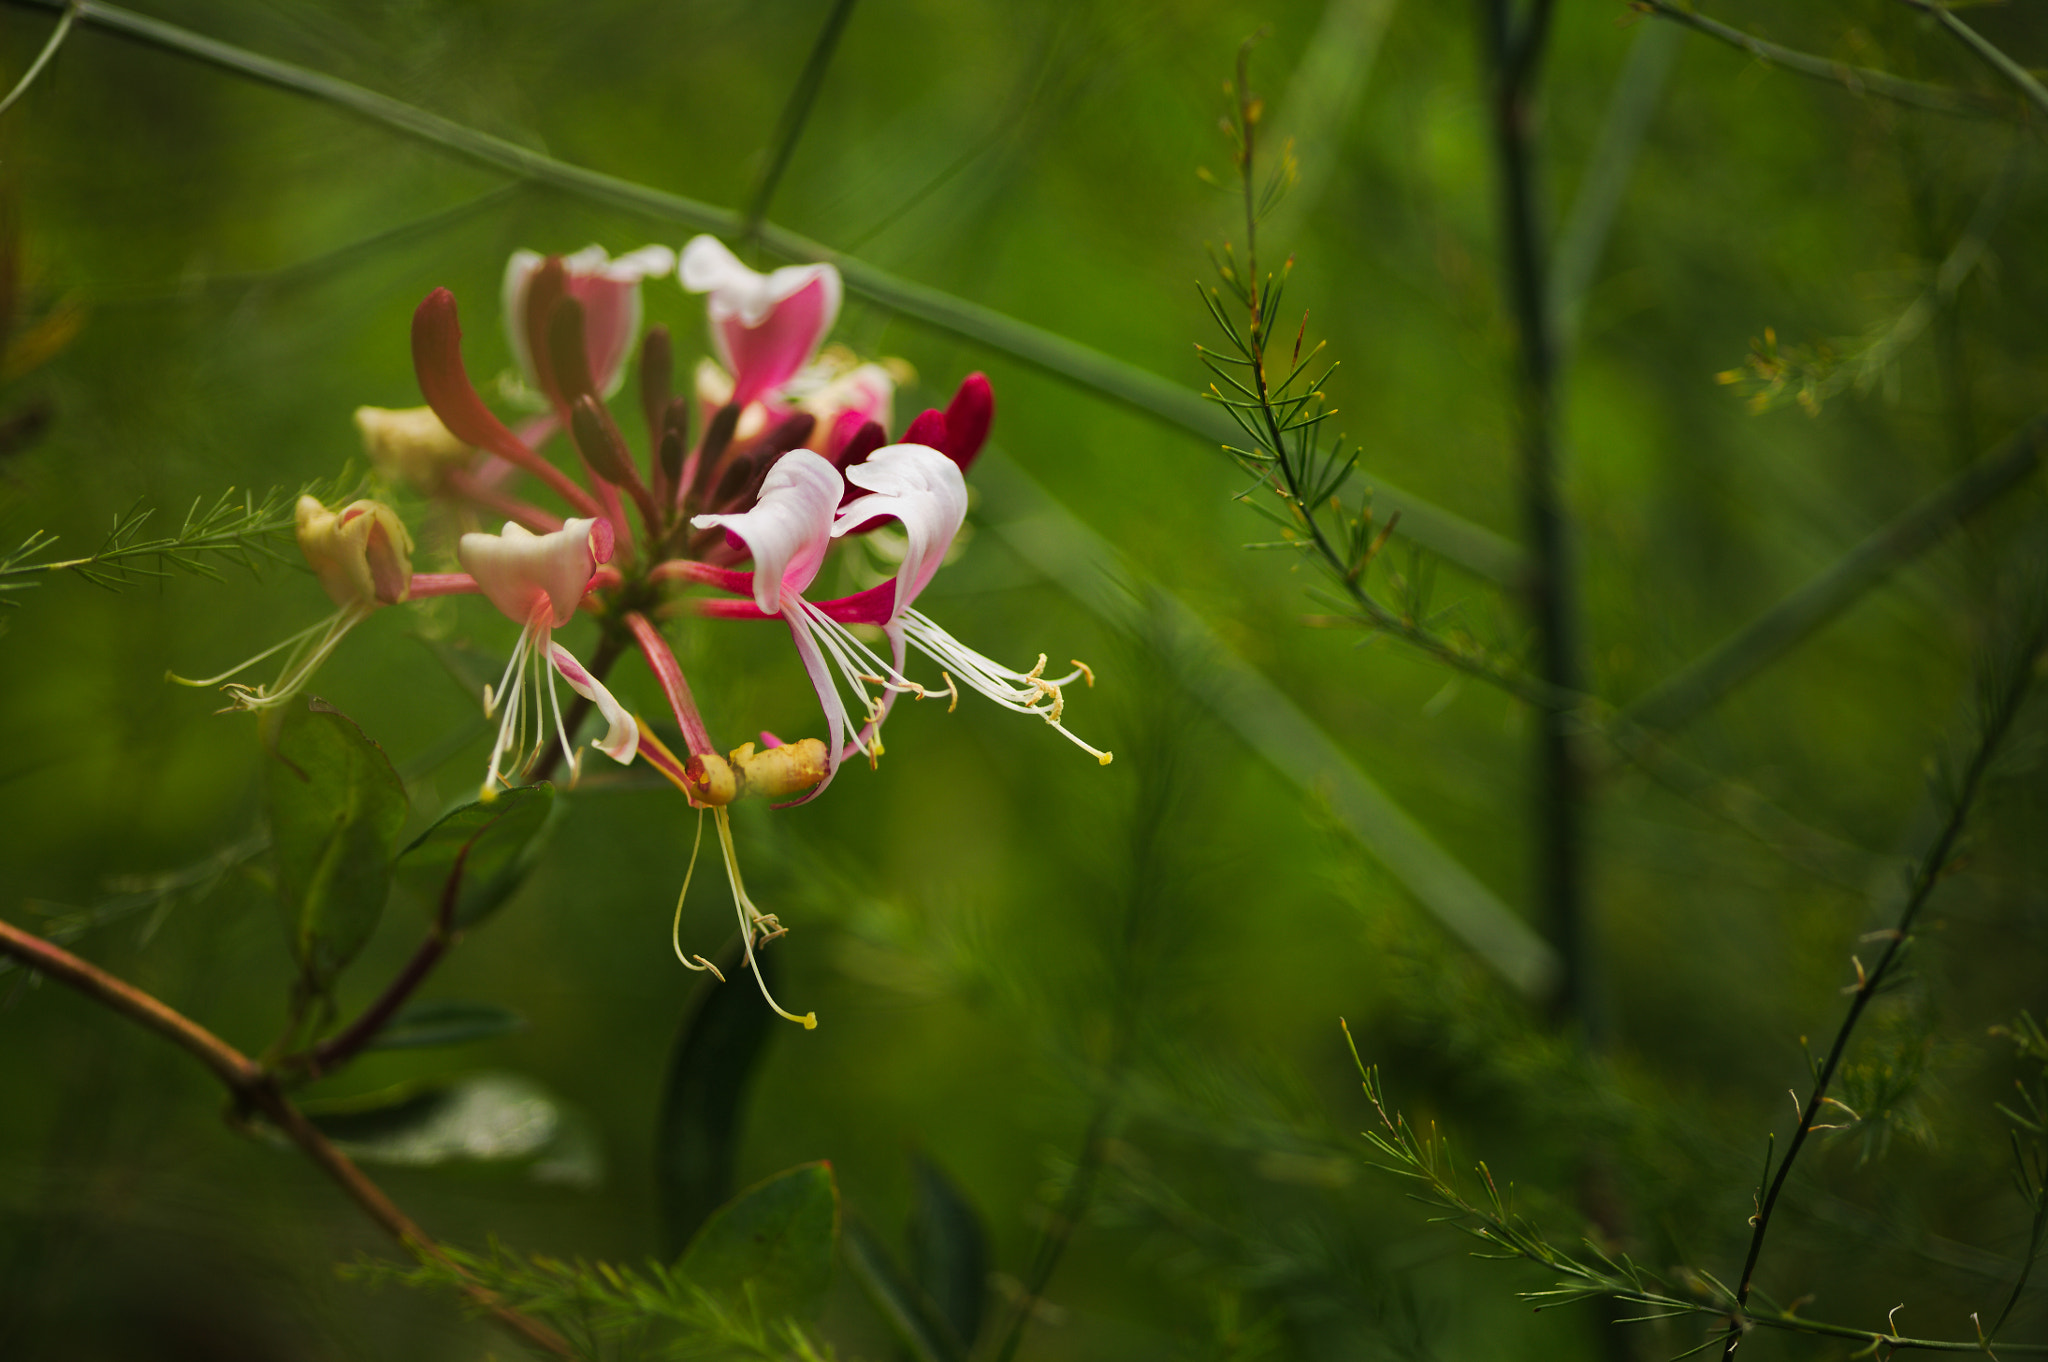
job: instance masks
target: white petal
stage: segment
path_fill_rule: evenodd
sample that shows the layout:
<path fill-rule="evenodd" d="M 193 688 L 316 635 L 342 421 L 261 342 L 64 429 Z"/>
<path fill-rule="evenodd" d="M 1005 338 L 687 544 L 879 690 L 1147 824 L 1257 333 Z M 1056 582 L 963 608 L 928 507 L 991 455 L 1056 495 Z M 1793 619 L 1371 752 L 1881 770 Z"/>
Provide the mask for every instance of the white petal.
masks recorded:
<path fill-rule="evenodd" d="M 538 536 L 509 521 L 499 535 L 473 533 L 462 535 L 456 555 L 464 568 L 476 579 L 484 594 L 506 615 L 524 626 L 544 599 L 548 606 L 550 627 L 565 625 L 578 606 L 597 564 L 589 543 L 593 519 L 568 519 L 560 531 Z"/>
<path fill-rule="evenodd" d="M 678 267 L 678 276 L 686 291 L 708 294 L 708 310 L 714 322 L 737 318 L 747 329 L 759 326 L 778 303 L 796 293 L 816 279 L 823 281 L 825 296 L 820 336 L 828 333 L 841 305 L 843 289 L 837 269 L 827 264 L 787 266 L 764 275 L 743 264 L 718 238 L 701 234 L 685 244 Z"/>
<path fill-rule="evenodd" d="M 605 687 L 566 650 L 558 644 L 550 644 L 550 659 L 556 670 L 577 694 L 593 702 L 608 725 L 607 734 L 591 744 L 621 764 L 629 764 L 636 754 L 639 740 L 638 726 L 633 718 Z"/>
<path fill-rule="evenodd" d="M 678 258 L 672 249 L 663 245 L 654 244 L 643 247 L 612 260 L 603 270 L 607 278 L 620 282 L 636 282 L 643 279 L 665 276 L 676 271 Z"/>
<path fill-rule="evenodd" d="M 899 444 L 881 448 L 845 471 L 846 480 L 868 492 L 840 510 L 832 531 L 839 536 L 877 516 L 893 516 L 902 523 L 909 543 L 897 575 L 896 615 L 907 609 L 938 568 L 963 521 L 969 501 L 960 467 L 941 452 L 923 445 Z"/>
<path fill-rule="evenodd" d="M 725 527 L 745 542 L 754 562 L 754 600 L 763 613 L 779 613 L 783 588 L 800 592 L 812 581 L 830 544 L 833 516 L 844 490 L 843 479 L 830 462 L 811 450 L 799 449 L 783 455 L 768 472 L 755 506 L 745 513 L 696 516 L 691 522 L 696 528 Z"/>

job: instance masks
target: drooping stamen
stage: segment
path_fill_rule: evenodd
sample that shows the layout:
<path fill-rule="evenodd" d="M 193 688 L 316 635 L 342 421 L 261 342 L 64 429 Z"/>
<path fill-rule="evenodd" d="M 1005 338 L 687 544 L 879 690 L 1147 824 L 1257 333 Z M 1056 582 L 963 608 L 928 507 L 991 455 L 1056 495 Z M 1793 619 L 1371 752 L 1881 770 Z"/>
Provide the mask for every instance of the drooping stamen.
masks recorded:
<path fill-rule="evenodd" d="M 691 956 L 685 954 L 680 947 L 680 920 L 685 900 L 691 884 L 701 842 L 703 812 L 700 808 L 693 840 L 692 851 L 684 882 L 678 896 L 672 930 L 672 947 L 677 957 L 686 967 L 698 972 L 708 971 L 722 983 L 726 982 L 724 975 L 714 964 L 701 955 Z"/>
<path fill-rule="evenodd" d="M 763 997 L 777 1014 L 788 1020 L 799 1023 L 808 1030 L 816 1028 L 817 1022 L 815 1011 L 798 1016 L 784 1009 L 769 992 L 755 959 L 755 932 L 760 931 L 762 946 L 786 931 L 772 914 L 762 914 L 747 895 L 738 864 L 726 808 L 718 807 L 713 810 L 738 914 L 746 960 L 755 977 Z"/>
<path fill-rule="evenodd" d="M 281 704 L 299 692 L 349 632 L 377 608 L 377 602 L 360 602 L 346 607 L 213 678 L 193 680 L 166 671 L 166 679 L 177 684 L 199 688 L 221 685 L 232 703 L 223 710 L 260 710 Z M 266 685 L 252 687 L 228 680 L 256 664 L 288 649 L 288 656 L 277 680 Z"/>

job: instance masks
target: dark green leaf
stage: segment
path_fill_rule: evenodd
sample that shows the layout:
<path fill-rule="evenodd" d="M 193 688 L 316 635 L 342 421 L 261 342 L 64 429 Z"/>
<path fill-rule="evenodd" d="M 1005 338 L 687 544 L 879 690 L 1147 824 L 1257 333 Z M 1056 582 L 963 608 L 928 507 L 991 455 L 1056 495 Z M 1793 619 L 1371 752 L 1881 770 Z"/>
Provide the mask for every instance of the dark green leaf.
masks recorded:
<path fill-rule="evenodd" d="M 909 1279 L 877 1236 L 857 1219 L 849 1218 L 841 1242 L 847 1263 L 875 1305 L 916 1362 L 963 1362 L 968 1353 L 953 1329 L 927 1295 Z"/>
<path fill-rule="evenodd" d="M 513 1011 L 491 1004 L 449 1000 L 414 1001 L 402 1008 L 365 1048 L 370 1049 L 409 1049 L 457 1045 L 512 1034 L 525 1029 L 525 1020 Z"/>
<path fill-rule="evenodd" d="M 655 1174 L 664 1256 L 678 1255 L 714 1210 L 732 1197 L 739 1117 L 747 1086 L 771 1029 L 779 1023 L 746 973 L 737 933 L 715 960 L 728 983 L 704 975 L 688 1006 L 671 1053 L 663 1088 L 655 1139 Z M 763 954 L 756 962 L 773 988 L 773 956 Z"/>
<path fill-rule="evenodd" d="M 548 1149 L 560 1130 L 561 1117 L 554 1099 L 534 1081 L 511 1073 L 477 1073 L 435 1085 L 405 1085 L 347 1101 L 306 1107 L 306 1115 L 345 1152 L 362 1161 L 425 1167 L 456 1160 L 498 1161 L 531 1158 Z"/>
<path fill-rule="evenodd" d="M 437 906 L 458 856 L 468 847 L 451 925 L 458 930 L 475 925 L 504 905 L 532 871 L 554 826 L 550 818 L 555 806 L 553 787 L 546 783 L 503 791 L 492 799 L 461 805 L 441 818 L 401 853 L 396 868 L 400 881 L 426 895 Z"/>
<path fill-rule="evenodd" d="M 271 759 L 265 764 L 279 895 L 287 912 L 292 949 L 308 985 L 322 993 L 371 936 L 389 893 L 391 847 L 410 807 L 401 782 L 381 748 L 345 716 L 318 699 L 288 707 L 269 733 Z"/>
<path fill-rule="evenodd" d="M 972 1348 L 983 1320 L 989 1264 L 989 1245 L 983 1222 L 958 1185 L 933 1161 L 919 1153 L 913 1157 L 914 1189 L 909 1235 L 910 1262 L 916 1281 L 967 1350 Z"/>
<path fill-rule="evenodd" d="M 754 1186 L 717 1211 L 696 1235 L 677 1264 L 679 1272 L 701 1288 L 726 1298 L 735 1308 L 749 1309 L 764 1323 L 784 1318 L 811 1319 L 821 1310 L 829 1284 L 838 1235 L 838 1193 L 830 1165 L 821 1161 L 797 1166 Z"/>

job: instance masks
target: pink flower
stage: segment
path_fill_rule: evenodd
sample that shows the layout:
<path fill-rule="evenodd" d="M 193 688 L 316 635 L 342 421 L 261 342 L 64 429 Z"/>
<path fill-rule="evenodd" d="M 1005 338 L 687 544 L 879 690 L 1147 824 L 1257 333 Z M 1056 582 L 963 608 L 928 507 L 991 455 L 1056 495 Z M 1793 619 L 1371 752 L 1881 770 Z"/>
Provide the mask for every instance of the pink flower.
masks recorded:
<path fill-rule="evenodd" d="M 685 245 L 677 272 L 685 290 L 706 294 L 713 344 L 733 379 L 731 401 L 743 407 L 776 394 L 809 363 L 836 319 L 843 291 L 837 270 L 828 265 L 789 266 L 762 275 L 743 264 L 716 238 L 700 234 Z"/>
<path fill-rule="evenodd" d="M 640 739 L 634 719 L 566 649 L 552 642 L 551 631 L 571 619 L 599 565 L 611 556 L 610 530 L 602 520 L 572 518 L 557 532 L 538 536 L 509 521 L 501 534 L 465 533 L 458 546 L 458 557 L 480 591 L 523 630 L 497 689 L 485 688 L 486 716 L 503 703 L 504 712 L 481 797 L 494 797 L 506 753 L 513 752 L 513 764 L 546 741 L 546 716 L 535 696 L 530 735 L 525 706 L 527 694 L 545 685 L 558 739 L 571 766 L 572 784 L 580 768 L 580 754 L 572 749 L 551 678 L 543 682 L 542 659 L 578 694 L 593 702 L 608 725 L 606 735 L 591 744 L 623 765 L 632 761 Z"/>
<path fill-rule="evenodd" d="M 515 250 L 507 264 L 502 287 L 503 319 L 516 363 L 528 384 L 558 403 L 563 399 L 554 376 L 549 335 L 556 306 L 564 298 L 574 299 L 583 309 L 586 362 L 595 388 L 599 395 L 610 397 L 623 383 L 625 362 L 639 333 L 642 317 L 641 280 L 668 275 L 675 267 L 675 253 L 666 246 L 649 245 L 613 260 L 600 246 L 593 245 L 568 256 L 545 256 L 530 250 Z"/>
<path fill-rule="evenodd" d="M 942 562 L 964 519 L 968 499 L 958 462 L 928 445 L 897 444 L 879 449 L 841 475 L 827 460 L 809 450 L 792 451 L 772 467 L 754 508 L 744 513 L 696 517 L 696 527 L 722 526 L 745 544 L 756 565 L 751 575 L 692 564 L 674 574 L 752 596 L 751 607 L 737 602 L 704 602 L 699 609 L 713 616 L 784 619 L 828 721 L 828 776 L 804 798 L 821 793 L 843 759 L 858 749 L 878 754 L 878 731 L 898 693 L 957 695 L 956 679 L 1008 709 L 1038 716 L 1106 765 L 1112 758 L 1064 728 L 1064 685 L 1093 677 L 1079 662 L 1067 676 L 1047 677 L 1044 655 L 1029 672 L 1006 667 L 963 644 L 912 606 Z M 902 563 L 892 581 L 840 600 L 812 603 L 802 594 L 814 579 L 832 537 L 858 531 L 883 518 L 900 521 L 906 538 Z M 906 649 L 913 646 L 940 664 L 946 685 L 929 689 L 904 675 Z M 856 624 L 877 625 L 889 641 L 891 657 L 887 662 L 847 627 Z M 852 743 L 842 745 L 851 720 L 840 679 L 866 712 L 865 726 Z M 865 493 L 839 508 L 847 480 Z"/>

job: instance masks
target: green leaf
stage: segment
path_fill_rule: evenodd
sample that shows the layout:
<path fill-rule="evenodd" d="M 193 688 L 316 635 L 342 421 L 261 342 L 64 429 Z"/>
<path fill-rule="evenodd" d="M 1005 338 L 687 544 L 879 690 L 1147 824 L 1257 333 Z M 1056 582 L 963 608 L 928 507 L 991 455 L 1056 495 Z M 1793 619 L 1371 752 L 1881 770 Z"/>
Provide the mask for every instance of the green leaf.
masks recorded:
<path fill-rule="evenodd" d="M 915 1362 L 964 1362 L 968 1352 L 955 1331 L 926 1293 L 911 1281 L 889 1253 L 883 1242 L 858 1219 L 848 1218 L 841 1244 L 847 1264 Z"/>
<path fill-rule="evenodd" d="M 519 1014 L 493 1004 L 448 1000 L 415 1001 L 404 1006 L 364 1049 L 406 1049 L 450 1046 L 495 1038 L 525 1030 L 526 1022 Z"/>
<path fill-rule="evenodd" d="M 428 1167 L 456 1160 L 505 1161 L 537 1157 L 549 1148 L 563 1125 L 556 1101 L 534 1081 L 514 1074 L 482 1072 L 430 1085 L 408 1084 L 340 1102 L 305 1105 L 306 1115 L 344 1152 L 364 1162 Z"/>
<path fill-rule="evenodd" d="M 748 1084 L 772 1028 L 779 1025 L 760 993 L 744 975 L 742 947 L 736 933 L 714 962 L 729 982 L 703 977 L 691 999 L 670 1055 L 655 1131 L 655 1176 L 664 1256 L 675 1257 L 715 1210 L 733 1196 L 739 1120 Z M 773 955 L 761 955 L 755 962 L 773 988 Z"/>
<path fill-rule="evenodd" d="M 382 749 L 340 712 L 316 699 L 288 707 L 272 730 L 266 773 L 279 896 L 287 912 L 291 947 L 307 985 L 323 993 L 370 938 L 389 894 L 391 846 L 410 807 L 401 781 Z"/>
<path fill-rule="evenodd" d="M 750 1309 L 762 1323 L 784 1318 L 812 1319 L 821 1311 L 830 1280 L 839 1227 L 838 1194 L 830 1164 L 822 1161 L 792 1167 L 744 1192 L 715 1213 L 693 1239 L 677 1265 L 681 1274 L 703 1289 L 726 1298 L 735 1308 Z"/>
<path fill-rule="evenodd" d="M 966 1349 L 971 1350 L 983 1321 L 990 1263 L 988 1237 L 981 1218 L 959 1186 L 933 1161 L 919 1153 L 913 1159 L 913 1202 L 909 1233 L 910 1260 L 917 1283 Z"/>
<path fill-rule="evenodd" d="M 427 896 L 437 907 L 456 862 L 467 846 L 451 927 L 459 930 L 477 924 L 504 905 L 530 874 L 553 830 L 554 788 L 545 783 L 506 790 L 490 800 L 463 804 L 444 816 L 401 852 L 396 868 L 400 881 Z"/>

